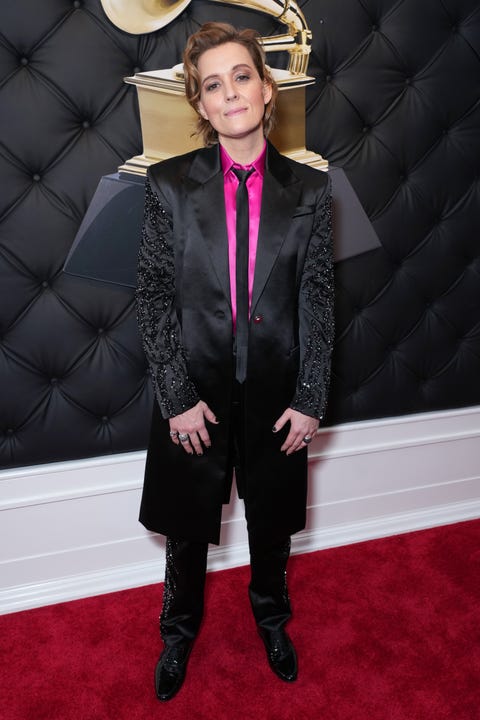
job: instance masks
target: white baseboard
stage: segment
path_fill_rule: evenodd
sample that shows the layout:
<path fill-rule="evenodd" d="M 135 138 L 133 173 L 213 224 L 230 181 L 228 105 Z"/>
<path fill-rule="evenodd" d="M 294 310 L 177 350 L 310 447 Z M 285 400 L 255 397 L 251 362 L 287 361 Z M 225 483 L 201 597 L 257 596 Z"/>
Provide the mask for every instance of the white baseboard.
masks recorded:
<path fill-rule="evenodd" d="M 147 532 L 136 522 L 146 453 L 142 452 L 9 470 L 0 472 L 0 614 L 158 582 L 163 578 L 163 538 Z M 480 517 L 480 407 L 348 424 L 323 430 L 310 447 L 310 487 L 307 529 L 293 537 L 292 552 L 301 553 Z M 225 509 L 222 525 L 222 545 L 210 549 L 208 570 L 218 570 L 248 563 L 248 548 L 241 504 L 237 499 Z"/>

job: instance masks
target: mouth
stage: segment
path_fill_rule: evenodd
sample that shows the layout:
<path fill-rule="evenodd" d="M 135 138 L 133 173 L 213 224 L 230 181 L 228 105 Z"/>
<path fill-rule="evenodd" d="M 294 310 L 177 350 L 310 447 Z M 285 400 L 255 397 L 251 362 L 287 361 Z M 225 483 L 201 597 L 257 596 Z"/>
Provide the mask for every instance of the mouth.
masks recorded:
<path fill-rule="evenodd" d="M 241 107 L 233 109 L 232 109 L 226 112 L 225 115 L 227 117 L 234 117 L 243 113 L 246 112 L 247 108 Z"/>

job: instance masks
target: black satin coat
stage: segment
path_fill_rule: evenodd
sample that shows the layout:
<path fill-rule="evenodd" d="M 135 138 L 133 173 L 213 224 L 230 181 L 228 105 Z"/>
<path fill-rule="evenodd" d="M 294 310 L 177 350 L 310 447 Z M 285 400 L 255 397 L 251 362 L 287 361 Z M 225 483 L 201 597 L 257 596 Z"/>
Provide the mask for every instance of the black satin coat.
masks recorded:
<path fill-rule="evenodd" d="M 222 503 L 230 496 L 231 472 L 228 460 L 232 379 L 234 372 L 231 308 L 223 177 L 218 145 L 160 162 L 149 169 L 146 187 L 145 219 L 139 258 L 137 301 L 139 324 L 156 394 L 140 515 L 140 521 L 149 529 L 176 538 L 218 543 Z M 279 451 L 289 429 L 274 434 L 271 427 L 288 406 L 320 419 L 325 411 L 333 336 L 333 290 L 330 183 L 327 174 L 283 157 L 269 143 L 267 151 L 250 323 L 246 396 L 246 432 L 245 493 L 248 529 L 258 542 L 275 542 L 305 527 L 307 480 L 307 449 L 287 456 Z M 199 398 L 206 402 L 221 422 L 207 425 L 213 446 L 200 457 L 190 455 L 170 441 L 168 419 L 195 405 Z"/>

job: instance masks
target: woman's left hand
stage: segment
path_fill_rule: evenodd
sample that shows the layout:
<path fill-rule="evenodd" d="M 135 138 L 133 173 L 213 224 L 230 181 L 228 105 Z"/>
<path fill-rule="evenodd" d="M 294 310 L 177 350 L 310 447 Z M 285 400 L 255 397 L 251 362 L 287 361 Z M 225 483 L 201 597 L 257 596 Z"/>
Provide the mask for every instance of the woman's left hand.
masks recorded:
<path fill-rule="evenodd" d="M 287 437 L 280 450 L 285 451 L 287 456 L 306 447 L 317 432 L 319 425 L 318 419 L 312 417 L 290 408 L 287 408 L 274 425 L 273 432 L 279 432 L 287 422 L 290 422 L 290 429 Z"/>

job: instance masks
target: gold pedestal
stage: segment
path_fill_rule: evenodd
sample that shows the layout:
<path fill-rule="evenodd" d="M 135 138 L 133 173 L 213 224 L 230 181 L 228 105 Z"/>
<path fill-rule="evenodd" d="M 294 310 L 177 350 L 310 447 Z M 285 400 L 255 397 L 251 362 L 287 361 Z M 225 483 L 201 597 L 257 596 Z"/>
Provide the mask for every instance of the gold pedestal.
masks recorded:
<path fill-rule="evenodd" d="M 196 115 L 186 100 L 183 81 L 179 80 L 174 69 L 141 73 L 125 78 L 125 82 L 137 86 L 143 142 L 143 153 L 130 159 L 118 171 L 144 175 L 150 165 L 173 156 L 185 153 L 203 146 L 201 139 L 194 134 Z M 276 125 L 269 138 L 281 153 L 295 160 L 323 170 L 328 170 L 328 163 L 322 156 L 307 150 L 305 146 L 305 86 L 315 81 L 305 75 L 295 76 L 289 72 L 281 70 L 271 70 L 279 87 L 277 106 Z"/>

